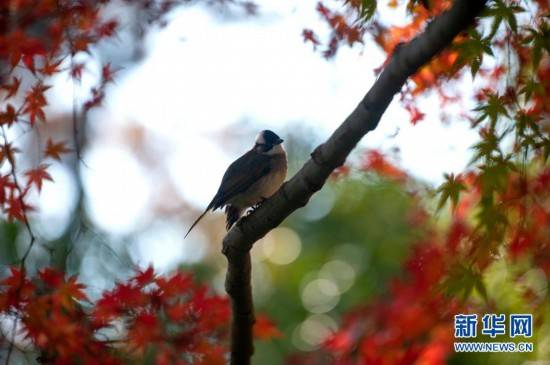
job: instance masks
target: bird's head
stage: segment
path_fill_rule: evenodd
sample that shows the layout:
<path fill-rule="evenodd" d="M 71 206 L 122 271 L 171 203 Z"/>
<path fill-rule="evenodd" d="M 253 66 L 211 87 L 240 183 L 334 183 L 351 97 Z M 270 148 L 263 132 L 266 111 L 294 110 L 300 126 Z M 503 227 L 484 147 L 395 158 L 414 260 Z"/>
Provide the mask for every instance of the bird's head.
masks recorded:
<path fill-rule="evenodd" d="M 270 155 L 283 154 L 285 153 L 284 149 L 282 146 L 283 139 L 273 132 L 269 130 L 264 130 L 258 134 L 255 143 L 254 148 L 257 152 Z"/>

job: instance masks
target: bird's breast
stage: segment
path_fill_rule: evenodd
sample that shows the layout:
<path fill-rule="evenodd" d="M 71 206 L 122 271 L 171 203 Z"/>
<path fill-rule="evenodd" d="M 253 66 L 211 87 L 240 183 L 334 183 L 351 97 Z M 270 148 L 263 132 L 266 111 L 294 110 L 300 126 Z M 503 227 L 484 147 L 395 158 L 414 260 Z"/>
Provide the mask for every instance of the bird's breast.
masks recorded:
<path fill-rule="evenodd" d="M 286 176 L 287 168 L 286 156 L 283 155 L 274 157 L 271 162 L 272 166 L 270 172 L 259 179 L 258 181 L 251 185 L 249 189 L 231 199 L 230 204 L 234 205 L 241 208 L 246 208 L 254 205 L 261 201 L 262 199 L 271 197 L 281 186 Z"/>

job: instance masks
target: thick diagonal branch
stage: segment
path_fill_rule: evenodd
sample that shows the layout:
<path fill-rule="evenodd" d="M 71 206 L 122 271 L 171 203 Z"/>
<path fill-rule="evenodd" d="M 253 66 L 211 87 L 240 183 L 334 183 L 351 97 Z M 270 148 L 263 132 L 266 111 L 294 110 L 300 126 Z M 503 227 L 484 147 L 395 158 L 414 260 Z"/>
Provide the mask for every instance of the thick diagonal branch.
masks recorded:
<path fill-rule="evenodd" d="M 255 242 L 278 225 L 295 210 L 306 205 L 312 195 L 321 188 L 332 171 L 343 164 L 351 151 L 365 134 L 376 128 L 382 115 L 389 105 L 395 94 L 399 92 L 408 78 L 433 57 L 451 43 L 454 37 L 471 25 L 475 18 L 485 6 L 486 0 L 456 0 L 451 8 L 433 20 L 424 32 L 409 42 L 398 47 L 382 73 L 357 107 L 329 138 L 326 142 L 317 147 L 303 167 L 268 200 L 242 223 L 228 232 L 223 241 L 223 252 L 228 260 L 228 270 L 226 278 L 226 289 L 231 298 L 233 311 L 233 318 L 231 336 L 231 365 L 248 365 L 253 352 L 252 328 L 254 321 L 254 313 L 252 300 L 250 250 Z"/>

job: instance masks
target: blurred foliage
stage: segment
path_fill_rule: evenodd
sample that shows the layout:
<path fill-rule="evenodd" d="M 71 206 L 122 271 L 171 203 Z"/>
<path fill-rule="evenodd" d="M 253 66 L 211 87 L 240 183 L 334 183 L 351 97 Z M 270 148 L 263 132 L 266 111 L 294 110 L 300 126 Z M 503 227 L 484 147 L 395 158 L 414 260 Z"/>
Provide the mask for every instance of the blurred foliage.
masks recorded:
<path fill-rule="evenodd" d="M 548 1 L 533 0 L 524 8 L 514 1 L 492 0 L 477 27 L 458 37 L 452 45 L 414 75 L 400 97 L 413 125 L 425 118 L 416 101 L 420 94 L 436 90 L 443 107 L 463 97 L 449 94 L 444 87 L 468 73 L 480 81 L 474 92 L 474 116 L 466 116 L 481 137 L 473 147 L 472 167 L 461 174 L 446 174 L 446 182 L 432 194 L 378 151 L 364 152 L 358 170 L 346 165 L 309 204 L 254 247 L 254 285 L 257 310 L 275 320 L 285 337 L 281 338 L 262 315 L 260 336 L 271 341 L 257 343 L 256 364 L 309 363 L 446 364 L 514 364 L 550 358 L 550 298 L 548 291 L 550 268 L 550 172 L 549 168 L 550 62 Z M 223 362 L 228 309 L 226 299 L 207 295 L 204 285 L 194 285 L 188 275 L 156 276 L 153 270 L 139 269 L 132 246 L 151 227 L 141 227 L 122 237 L 105 235 L 93 226 L 82 207 L 81 177 L 77 177 L 78 202 L 70 223 L 56 238 L 48 239 L 35 232 L 30 210 L 31 195 L 40 193 L 43 182 L 51 180 L 50 166 L 70 154 L 70 169 L 78 171 L 81 160 L 77 123 L 102 104 L 120 66 L 103 59 L 97 66 L 95 81 L 78 109 L 60 123 L 70 133 L 15 146 L 8 129 L 24 126 L 38 135 L 37 125 L 52 122 L 47 109 L 51 76 L 65 71 L 78 84 L 96 46 L 123 29 L 117 16 L 101 17 L 101 2 L 41 2 L 18 1 L 1 3 L 0 12 L 14 21 L 0 23 L 0 58 L 2 101 L 2 180 L 0 204 L 8 221 L 0 223 L 1 311 L 22 319 L 43 356 L 60 356 L 64 361 L 90 344 L 103 351 L 108 344 L 98 340 L 94 330 L 111 327 L 109 321 L 122 315 L 132 324 L 129 338 L 137 344 L 145 363 L 171 363 L 179 356 L 178 345 L 191 358 L 200 344 L 199 355 L 215 354 L 211 363 Z M 315 9 L 330 29 L 322 56 L 335 57 L 340 46 L 359 44 L 369 33 L 389 57 L 398 45 L 410 39 L 450 5 L 451 1 L 391 1 L 390 7 L 406 6 L 411 22 L 403 26 L 388 26 L 377 20 L 375 1 L 345 1 L 342 9 L 333 10 L 320 1 Z M 452 350 L 452 315 L 458 313 L 534 313 L 534 352 L 521 354 L 455 354 Z M 225 264 L 218 253 L 222 225 L 215 216 L 203 232 L 211 250 L 202 262 L 181 266 L 221 291 Z M 164 24 L 166 14 L 180 1 L 139 1 L 126 4 L 146 18 L 144 24 Z M 299 138 L 310 133 L 295 129 L 287 141 L 291 174 L 300 166 L 315 143 Z M 169 349 L 163 347 L 174 329 L 170 320 L 178 321 L 178 337 L 192 326 L 201 343 L 180 341 Z M 84 298 L 100 299 L 95 308 L 100 324 L 90 322 Z M 305 29 L 304 40 L 321 48 L 322 44 L 315 32 Z M 234 2 L 249 15 L 256 11 L 252 3 Z M 168 220 L 166 211 L 161 210 L 149 223 Z M 34 362 L 21 350 L 12 359 Z M 174 195 L 161 192 L 155 198 L 172 200 Z M 182 218 L 173 214 L 171 225 L 180 226 Z M 124 57 L 140 59 L 139 49 Z M 11 354 L 14 340 L 1 352 Z M 220 6 L 233 2 L 213 1 Z M 187 312 L 187 299 L 194 308 Z"/>
<path fill-rule="evenodd" d="M 297 232 L 302 241 L 302 250 L 299 257 L 289 265 L 282 266 L 271 264 L 266 264 L 273 278 L 273 290 L 268 299 L 263 300 L 257 305 L 257 309 L 270 315 L 286 335 L 284 339 L 259 344 L 254 360 L 254 364 L 281 364 L 288 353 L 296 350 L 292 342 L 292 334 L 300 323 L 306 319 L 309 313 L 303 306 L 300 298 L 305 280 L 314 278 L 325 263 L 333 260 L 337 260 L 349 263 L 355 272 L 356 278 L 352 286 L 339 297 L 338 305 L 328 314 L 336 319 L 344 312 L 361 302 L 375 295 L 383 294 L 387 289 L 387 283 L 389 278 L 400 273 L 401 264 L 408 254 L 411 243 L 422 233 L 407 223 L 411 199 L 400 186 L 392 182 L 360 176 L 329 183 L 322 191 L 313 197 L 308 206 L 288 220 L 286 225 Z M 334 204 L 323 216 L 310 218 L 319 206 Z"/>

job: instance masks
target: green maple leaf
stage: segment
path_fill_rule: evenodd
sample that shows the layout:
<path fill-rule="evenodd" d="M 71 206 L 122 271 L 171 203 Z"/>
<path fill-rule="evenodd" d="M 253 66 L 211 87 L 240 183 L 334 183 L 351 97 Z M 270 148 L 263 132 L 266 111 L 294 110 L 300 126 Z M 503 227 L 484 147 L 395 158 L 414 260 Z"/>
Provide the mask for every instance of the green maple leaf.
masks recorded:
<path fill-rule="evenodd" d="M 450 199 L 452 203 L 453 207 L 455 207 L 459 200 L 460 192 L 467 189 L 461 178 L 459 176 L 455 177 L 453 173 L 449 174 L 445 174 L 444 176 L 446 180 L 438 189 L 437 191 L 440 195 L 440 197 L 437 208 L 439 210 L 444 206 L 446 202 Z"/>
<path fill-rule="evenodd" d="M 508 23 L 511 30 L 515 33 L 517 33 L 517 20 L 515 14 L 526 11 L 525 9 L 518 5 L 513 3 L 507 4 L 501 0 L 494 0 L 488 8 L 485 13 L 485 17 L 492 17 L 493 21 L 491 26 L 491 30 L 488 38 L 492 39 L 497 32 L 500 25 L 504 22 Z"/>
<path fill-rule="evenodd" d="M 470 64 L 472 77 L 476 75 L 482 63 L 484 53 L 493 56 L 493 52 L 490 45 L 490 38 L 483 38 L 481 34 L 475 29 L 470 29 L 467 40 L 456 45 L 454 47 L 459 53 L 457 64 L 462 65 Z"/>

